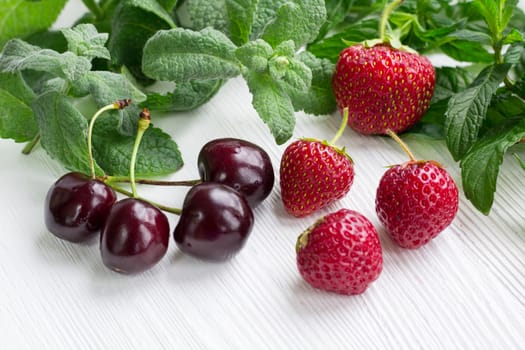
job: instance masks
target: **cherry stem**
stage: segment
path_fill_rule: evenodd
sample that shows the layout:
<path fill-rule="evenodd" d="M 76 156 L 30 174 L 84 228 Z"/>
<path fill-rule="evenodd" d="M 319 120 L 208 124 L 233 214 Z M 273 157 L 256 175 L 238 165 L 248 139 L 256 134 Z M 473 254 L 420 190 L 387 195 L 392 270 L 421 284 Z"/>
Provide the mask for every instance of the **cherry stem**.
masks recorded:
<path fill-rule="evenodd" d="M 148 199 L 137 196 L 133 193 L 113 184 L 108 185 L 116 191 L 129 197 L 140 199 L 151 204 L 164 211 L 177 215 L 181 215 L 182 211 L 181 209 L 177 208 L 169 207 L 155 202 Z"/>
<path fill-rule="evenodd" d="M 131 156 L 130 167 L 129 171 L 130 175 L 129 180 L 132 191 L 132 195 L 134 198 L 138 197 L 136 188 L 135 173 L 135 167 L 136 159 L 141 140 L 145 132 L 148 128 L 150 124 L 151 120 L 151 116 L 148 109 L 144 108 L 139 117 L 137 131 L 133 148 Z"/>
<path fill-rule="evenodd" d="M 343 111 L 343 118 L 340 126 L 337 132 L 334 136 L 330 142 L 331 145 L 334 145 L 342 135 L 346 127 L 348 122 L 349 114 L 348 107 L 345 107 Z"/>
<path fill-rule="evenodd" d="M 409 157 L 411 161 L 416 161 L 416 159 L 413 154 L 408 147 L 395 132 L 390 129 L 387 129 L 386 132 L 389 136 L 397 142 Z"/>
<path fill-rule="evenodd" d="M 111 104 L 105 106 L 101 108 L 95 113 L 91 119 L 88 127 L 87 138 L 87 143 L 89 162 L 90 164 L 91 176 L 94 180 L 96 177 L 95 171 L 94 158 L 92 152 L 92 137 L 94 124 L 97 119 L 100 115 L 106 111 L 111 110 L 118 109 L 122 109 L 131 104 L 131 99 L 121 99 L 123 100 L 118 100 Z"/>
<path fill-rule="evenodd" d="M 379 26 L 379 36 L 381 41 L 384 42 L 386 41 L 386 29 L 388 21 L 389 18 L 394 9 L 400 5 L 403 1 L 404 0 L 395 0 L 386 6 L 382 14 Z"/>
<path fill-rule="evenodd" d="M 191 180 L 175 181 L 158 180 L 141 178 L 135 178 L 135 183 L 140 184 L 152 185 L 165 186 L 193 186 L 198 184 L 203 181 L 200 179 Z M 110 183 L 115 182 L 129 183 L 131 178 L 123 176 L 104 176 L 103 180 Z"/>

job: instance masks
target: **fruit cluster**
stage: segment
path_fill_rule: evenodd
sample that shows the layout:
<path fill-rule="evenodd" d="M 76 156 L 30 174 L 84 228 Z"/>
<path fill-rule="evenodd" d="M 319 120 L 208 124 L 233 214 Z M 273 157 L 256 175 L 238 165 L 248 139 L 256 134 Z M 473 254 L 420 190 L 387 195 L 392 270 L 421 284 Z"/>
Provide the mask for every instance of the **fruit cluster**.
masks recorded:
<path fill-rule="evenodd" d="M 223 260 L 232 256 L 243 247 L 252 229 L 254 221 L 253 209 L 270 194 L 274 183 L 274 171 L 268 154 L 258 146 L 248 141 L 230 138 L 215 139 L 203 146 L 198 156 L 199 180 L 184 182 L 192 185 L 184 200 L 182 209 L 164 207 L 137 196 L 134 174 L 134 164 L 141 137 L 149 124 L 149 113 L 145 110 L 141 113 L 135 145 L 131 160 L 129 181 L 132 189 L 130 193 L 114 185 L 110 176 L 98 177 L 75 172 L 65 174 L 50 187 L 45 202 L 45 224 L 49 231 L 58 237 L 73 242 L 80 242 L 88 240 L 100 233 L 100 251 L 103 263 L 112 270 L 128 274 L 138 273 L 146 270 L 158 263 L 167 252 L 170 233 L 169 222 L 162 209 L 181 215 L 173 233 L 173 237 L 180 250 L 203 259 Z M 126 100 L 125 104 L 121 101 L 100 110 L 92 119 L 92 124 L 103 110 L 126 107 L 131 101 Z M 130 197 L 118 200 L 115 190 L 126 194 Z M 167 184 L 144 180 L 145 183 Z M 92 165 L 93 160 L 89 152 Z"/>

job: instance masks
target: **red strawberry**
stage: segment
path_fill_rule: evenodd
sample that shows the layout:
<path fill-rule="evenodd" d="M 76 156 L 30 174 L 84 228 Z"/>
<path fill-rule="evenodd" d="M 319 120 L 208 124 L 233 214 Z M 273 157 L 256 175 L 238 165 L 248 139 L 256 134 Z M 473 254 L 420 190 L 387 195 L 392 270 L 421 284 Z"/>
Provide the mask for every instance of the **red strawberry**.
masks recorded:
<path fill-rule="evenodd" d="M 355 211 L 347 209 L 340 209 L 339 211 L 326 215 L 309 228 L 298 237 L 296 248 L 298 269 L 303 278 L 311 285 L 316 288 L 341 294 L 359 294 L 364 292 L 370 283 L 376 280 L 381 273 L 383 264 L 382 251 L 377 232 L 371 222 L 363 215 Z"/>
<path fill-rule="evenodd" d="M 344 49 L 340 54 L 333 77 L 332 85 L 338 106 L 342 111 L 347 106 L 349 110 L 348 125 L 353 129 L 363 134 L 385 134 L 387 129 L 400 133 L 416 123 L 428 109 L 435 85 L 435 70 L 427 58 L 416 53 L 396 49 L 387 44 L 381 44 L 370 47 L 360 44 Z"/>
<path fill-rule="evenodd" d="M 332 145 L 334 140 L 330 142 L 313 139 L 300 139 L 291 143 L 285 150 L 281 159 L 280 168 L 280 184 L 282 201 L 288 213 L 297 217 L 303 217 L 329 205 L 346 195 L 349 191 L 354 179 L 354 168 L 352 159 L 346 154 L 345 149 L 339 149 Z M 345 121 L 335 139 L 340 135 L 346 124 Z"/>
<path fill-rule="evenodd" d="M 409 248 L 417 248 L 427 243 L 451 224 L 458 210 L 458 189 L 452 177 L 435 161 L 416 161 L 408 150 L 411 160 L 405 163 L 391 167 L 385 173 L 381 179 L 376 194 L 376 211 L 379 218 L 394 241 L 402 247 Z"/>

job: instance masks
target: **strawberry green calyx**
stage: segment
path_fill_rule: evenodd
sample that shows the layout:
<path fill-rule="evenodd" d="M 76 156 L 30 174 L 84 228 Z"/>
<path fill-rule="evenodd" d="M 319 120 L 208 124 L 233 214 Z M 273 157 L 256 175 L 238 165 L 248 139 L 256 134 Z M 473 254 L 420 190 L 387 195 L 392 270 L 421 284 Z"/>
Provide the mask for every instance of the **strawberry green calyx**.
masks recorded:
<path fill-rule="evenodd" d="M 298 252 L 305 247 L 308 243 L 308 237 L 311 232 L 321 223 L 325 220 L 325 216 L 324 216 L 317 220 L 310 226 L 298 236 L 296 244 L 296 253 Z"/>
<path fill-rule="evenodd" d="M 402 44 L 401 41 L 399 32 L 387 31 L 388 25 L 388 20 L 394 9 L 401 5 L 403 2 L 403 0 L 395 0 L 388 4 L 383 11 L 380 22 L 379 27 L 379 38 L 366 40 L 360 43 L 366 48 L 371 48 L 378 45 L 388 45 L 395 49 L 411 53 L 418 54 L 416 51 L 409 47 Z"/>

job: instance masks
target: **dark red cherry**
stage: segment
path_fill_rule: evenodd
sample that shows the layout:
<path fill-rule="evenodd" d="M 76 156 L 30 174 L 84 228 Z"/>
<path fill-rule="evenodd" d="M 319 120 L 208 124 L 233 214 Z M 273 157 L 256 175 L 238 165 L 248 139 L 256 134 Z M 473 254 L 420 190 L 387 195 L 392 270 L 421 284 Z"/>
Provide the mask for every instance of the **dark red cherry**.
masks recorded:
<path fill-rule="evenodd" d="M 168 246 L 170 232 L 168 219 L 160 209 L 142 200 L 133 198 L 126 198 L 114 204 L 101 234 L 100 249 L 103 262 L 107 267 L 117 272 L 129 274 L 142 272 L 154 266 L 166 253 Z"/>
<path fill-rule="evenodd" d="M 266 152 L 257 145 L 247 141 L 233 138 L 223 138 L 210 141 L 203 146 L 198 156 L 198 168 L 201 179 L 205 182 L 215 182 L 223 184 L 233 188 L 243 194 L 246 198 L 251 206 L 254 207 L 264 200 L 270 193 L 274 184 L 274 172 L 270 158 Z"/>
<path fill-rule="evenodd" d="M 46 226 L 49 231 L 58 237 L 73 242 L 79 242 L 87 240 L 93 237 L 102 227 L 112 206 L 115 202 L 117 197 L 114 191 L 104 183 L 77 172 L 72 172 L 64 175 L 55 182 L 49 190 L 45 199 L 44 216 Z"/>
<path fill-rule="evenodd" d="M 179 221 L 174 231 L 174 238 L 178 246 L 182 251 L 201 258 L 212 260 L 224 260 L 236 254 L 244 245 L 252 229 L 254 218 L 252 210 L 244 196 L 230 187 L 221 184 L 204 182 L 191 188 L 188 192 L 184 200 L 182 211 Z"/>

